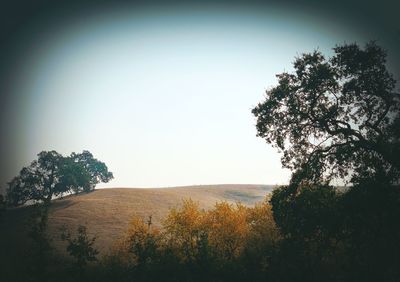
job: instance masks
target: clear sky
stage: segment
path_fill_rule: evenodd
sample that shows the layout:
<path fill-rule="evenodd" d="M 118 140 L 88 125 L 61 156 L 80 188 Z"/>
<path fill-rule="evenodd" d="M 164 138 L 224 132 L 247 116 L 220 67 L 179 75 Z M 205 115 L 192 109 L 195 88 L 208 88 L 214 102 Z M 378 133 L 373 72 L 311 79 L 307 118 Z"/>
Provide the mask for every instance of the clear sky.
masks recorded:
<path fill-rule="evenodd" d="M 9 90 L 14 96 L 4 113 L 9 125 L 3 146 L 4 156 L 10 158 L 1 186 L 32 160 L 41 150 L 55 150 L 64 154 L 88 150 L 105 163 L 114 174 L 115 180 L 98 187 L 157 187 L 202 184 L 240 183 L 284 184 L 289 181 L 290 172 L 281 168 L 279 152 L 256 136 L 255 121 L 250 110 L 264 98 L 265 91 L 276 83 L 275 74 L 292 69 L 291 63 L 297 55 L 317 49 L 329 55 L 335 44 L 357 41 L 363 45 L 369 38 L 356 26 L 350 27 L 333 16 L 327 17 L 316 16 L 310 11 L 303 11 L 275 6 L 257 7 L 234 7 L 219 6 L 159 8 L 141 6 L 135 9 L 115 8 L 107 11 L 90 13 L 50 25 L 37 25 L 38 33 L 32 33 L 19 58 Z"/>

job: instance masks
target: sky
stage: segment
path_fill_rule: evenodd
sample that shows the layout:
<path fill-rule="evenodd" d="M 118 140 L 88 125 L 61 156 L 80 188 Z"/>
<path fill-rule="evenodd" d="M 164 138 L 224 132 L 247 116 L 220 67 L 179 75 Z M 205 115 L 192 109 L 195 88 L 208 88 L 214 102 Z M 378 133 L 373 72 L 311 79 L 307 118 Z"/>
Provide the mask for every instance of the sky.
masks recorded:
<path fill-rule="evenodd" d="M 109 3 L 105 1 L 60 1 L 59 6 L 47 1 L 27 2 L 21 1 L 22 5 L 10 4 L 2 18 L 1 31 L 4 44 L 0 50 L 1 112 L 1 161 L 0 186 L 4 188 L 8 182 L 42 150 L 55 150 L 65 155 L 88 149 L 114 173 L 115 180 L 98 187 L 161 187 L 189 185 L 235 183 L 248 184 L 286 184 L 291 172 L 282 168 L 279 151 L 256 136 L 255 121 L 250 110 L 263 100 L 266 90 L 276 85 L 276 74 L 292 70 L 291 64 L 296 56 L 317 49 L 329 57 L 335 44 L 358 42 L 361 46 L 372 39 L 388 50 L 389 67 L 398 80 L 400 30 L 395 19 L 394 1 L 367 2 L 352 1 L 321 4 L 311 1 L 283 2 L 242 2 L 234 1 L 153 3 L 120 1 Z"/>

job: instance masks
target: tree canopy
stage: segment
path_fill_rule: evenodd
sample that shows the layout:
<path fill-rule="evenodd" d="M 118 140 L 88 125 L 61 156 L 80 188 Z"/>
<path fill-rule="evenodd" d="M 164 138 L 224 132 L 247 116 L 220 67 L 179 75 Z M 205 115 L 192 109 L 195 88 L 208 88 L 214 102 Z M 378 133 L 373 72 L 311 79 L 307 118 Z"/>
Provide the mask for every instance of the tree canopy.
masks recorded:
<path fill-rule="evenodd" d="M 55 151 L 43 151 L 38 154 L 38 159 L 31 162 L 29 166 L 22 168 L 18 176 L 14 177 L 9 183 L 7 191 L 7 200 L 10 205 L 21 205 L 30 200 L 36 201 L 49 202 L 53 197 L 72 192 L 76 193 L 84 191 L 88 192 L 94 189 L 96 184 L 100 182 L 107 182 L 113 178 L 113 174 L 109 172 L 107 166 L 102 162 L 94 158 L 92 154 L 88 151 L 84 151 L 79 154 L 73 153 L 69 156 L 65 157 Z"/>
<path fill-rule="evenodd" d="M 386 67 L 386 52 L 371 41 L 362 49 L 356 44 L 336 46 L 332 57 L 327 59 L 318 51 L 302 55 L 294 60 L 294 73 L 286 72 L 278 75 L 278 85 L 268 90 L 264 101 L 258 104 L 252 111 L 257 119 L 257 134 L 269 143 L 283 151 L 282 164 L 293 171 L 290 184 L 274 190 L 270 201 L 275 222 L 282 236 L 278 250 L 270 262 L 271 275 L 278 281 L 397 281 L 399 276 L 400 225 L 398 219 L 400 215 L 400 96 L 395 90 L 396 82 Z M 347 189 L 330 186 L 332 179 L 338 179 L 351 184 Z"/>
<path fill-rule="evenodd" d="M 387 179 L 398 180 L 400 175 L 400 95 L 395 92 L 396 82 L 386 67 L 386 52 L 372 41 L 362 50 L 356 43 L 333 47 L 334 55 L 328 59 L 318 51 L 302 55 L 296 58 L 293 65 L 295 71 L 291 73 L 285 72 L 277 75 L 278 85 L 266 91 L 265 100 L 257 105 L 251 112 L 258 118 L 256 124 L 258 136 L 263 138 L 269 143 L 283 150 L 282 165 L 294 171 L 292 181 L 306 180 L 328 182 L 336 176 L 356 184 L 361 178 L 382 173 Z"/>

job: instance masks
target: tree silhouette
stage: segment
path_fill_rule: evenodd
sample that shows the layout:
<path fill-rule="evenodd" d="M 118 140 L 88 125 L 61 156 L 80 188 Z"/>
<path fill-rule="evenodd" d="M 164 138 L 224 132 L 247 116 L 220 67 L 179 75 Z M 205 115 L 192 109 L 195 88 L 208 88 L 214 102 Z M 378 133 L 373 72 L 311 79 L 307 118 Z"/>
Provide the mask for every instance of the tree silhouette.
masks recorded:
<path fill-rule="evenodd" d="M 64 230 L 61 237 L 63 241 L 64 240 L 68 242 L 67 249 L 68 253 L 76 259 L 76 266 L 81 276 L 83 273 L 84 269 L 88 262 L 95 261 L 98 259 L 96 257 L 99 252 L 94 248 L 94 244 L 96 239 L 96 237 L 89 238 L 86 227 L 82 225 L 80 225 L 77 230 L 77 235 L 74 239 L 68 231 Z"/>
<path fill-rule="evenodd" d="M 30 225 L 29 236 L 32 240 L 33 244 L 31 248 L 32 269 L 33 271 L 32 275 L 39 281 L 45 281 L 46 279 L 47 270 L 50 254 L 51 249 L 52 250 L 51 243 L 51 239 L 48 233 L 47 235 L 48 223 L 48 216 L 49 206 L 46 202 L 45 204 L 36 204 L 31 207 L 32 209 L 31 211 L 29 225 Z"/>
<path fill-rule="evenodd" d="M 43 151 L 38 154 L 38 159 L 31 162 L 29 166 L 23 168 L 20 172 L 20 174 L 12 179 L 7 190 L 7 201 L 12 205 L 21 205 L 30 200 L 39 201 L 49 203 L 54 196 L 62 195 L 64 193 L 87 191 L 93 190 L 96 184 L 100 182 L 107 182 L 113 178 L 112 174 L 104 163 L 96 160 L 90 152 L 84 151 L 80 154 L 73 153 L 69 156 L 65 157 L 55 151 Z"/>
<path fill-rule="evenodd" d="M 283 151 L 282 165 L 296 172 L 291 179 L 294 185 L 303 180 L 327 182 L 335 177 L 347 178 L 353 183 L 357 182 L 360 178 L 382 173 L 394 180 L 399 179 L 400 171 L 400 95 L 394 92 L 396 82 L 386 68 L 386 52 L 371 41 L 362 50 L 356 43 L 333 48 L 334 56 L 327 60 L 319 51 L 297 57 L 293 65 L 296 72 L 292 73 L 287 72 L 277 75 L 279 84 L 266 92 L 266 99 L 252 110 L 257 119 L 256 127 L 259 136 Z"/>
<path fill-rule="evenodd" d="M 270 259 L 271 275 L 278 281 L 398 281 L 400 276 L 398 266 L 400 262 L 400 225 L 397 219 L 400 215 L 400 113 L 400 95 L 395 92 L 395 81 L 386 68 L 386 52 L 372 41 L 362 49 L 356 44 L 352 44 L 334 47 L 334 56 L 327 60 L 319 51 L 299 56 L 294 63 L 295 73 L 283 73 L 278 75 L 279 85 L 267 91 L 265 100 L 251 111 L 256 116 L 258 136 L 283 151 L 282 164 L 293 171 L 290 184 L 274 190 L 270 201 L 275 221 L 284 238 L 279 243 L 278 252 Z M 340 179 L 353 185 L 345 189 L 329 186 L 331 179 Z"/>

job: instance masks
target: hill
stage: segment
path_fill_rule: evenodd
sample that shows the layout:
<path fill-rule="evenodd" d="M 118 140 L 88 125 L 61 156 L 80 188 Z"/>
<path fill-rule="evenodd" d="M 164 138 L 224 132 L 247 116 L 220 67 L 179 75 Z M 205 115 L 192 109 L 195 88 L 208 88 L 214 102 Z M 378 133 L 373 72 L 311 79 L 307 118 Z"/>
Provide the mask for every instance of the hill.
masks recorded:
<path fill-rule="evenodd" d="M 75 230 L 78 225 L 86 225 L 90 234 L 97 235 L 96 246 L 103 255 L 126 229 L 132 216 L 139 216 L 145 218 L 151 215 L 154 223 L 159 226 L 161 219 L 165 216 L 169 209 L 180 204 L 182 200 L 190 198 L 198 202 L 203 209 L 211 208 L 217 201 L 227 201 L 231 203 L 240 202 L 246 205 L 253 205 L 257 202 L 262 201 L 268 193 L 272 190 L 273 186 L 269 185 L 204 185 L 200 186 L 143 189 L 139 188 L 124 188 L 98 189 L 90 193 L 70 196 L 54 200 L 49 213 L 49 234 L 53 238 L 52 243 L 57 250 L 65 249 L 63 243 L 60 239 L 60 229 L 64 224 L 68 230 Z M 0 249 L 12 256 L 27 248 L 26 244 L 27 232 L 27 221 L 30 207 L 21 207 L 7 212 L 0 226 L 2 231 L 0 237 Z"/>

